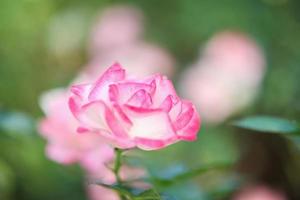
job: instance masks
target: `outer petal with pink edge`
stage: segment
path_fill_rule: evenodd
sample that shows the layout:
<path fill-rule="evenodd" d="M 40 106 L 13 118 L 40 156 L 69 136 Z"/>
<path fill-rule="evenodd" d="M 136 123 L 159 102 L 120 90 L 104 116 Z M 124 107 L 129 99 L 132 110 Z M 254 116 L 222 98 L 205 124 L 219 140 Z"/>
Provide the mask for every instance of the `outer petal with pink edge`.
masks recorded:
<path fill-rule="evenodd" d="M 196 109 L 192 103 L 185 101 L 183 101 L 182 104 L 182 109 L 180 114 L 179 114 L 175 123 L 175 126 L 177 130 L 177 132 L 176 132 L 180 139 L 191 141 L 195 140 L 197 137 L 197 133 L 200 127 L 200 118 L 196 110 Z"/>
<path fill-rule="evenodd" d="M 178 99 L 176 92 L 172 83 L 167 77 L 159 75 L 155 75 L 155 84 L 156 88 L 155 93 L 153 96 L 154 107 L 159 106 L 162 104 L 165 99 L 169 96 L 171 96 L 174 101 L 176 102 Z"/>
<path fill-rule="evenodd" d="M 69 103 L 72 112 L 77 119 L 84 124 L 88 126 L 93 128 L 102 130 L 109 131 L 109 128 L 107 124 L 106 117 L 107 113 L 109 113 L 108 109 L 104 102 L 99 100 L 100 101 L 95 101 L 87 104 L 79 108 L 77 103 L 76 105 L 76 101 L 74 98 L 70 98 Z"/>
<path fill-rule="evenodd" d="M 114 82 L 122 81 L 125 77 L 126 76 L 125 71 L 118 63 L 116 63 L 110 67 L 98 80 L 95 84 L 95 85 L 92 89 L 88 97 L 90 101 L 93 101 L 98 99 L 107 100 L 109 99 L 108 92 L 109 88 L 109 84 L 116 83 Z"/>
<path fill-rule="evenodd" d="M 127 106 L 126 112 L 130 112 L 131 120 L 133 121 L 133 125 L 129 131 L 129 135 L 135 142 L 138 147 L 145 150 L 153 150 L 162 148 L 174 142 L 177 138 L 168 114 L 162 110 L 158 109 L 154 110 L 149 110 L 141 108 L 136 108 Z"/>

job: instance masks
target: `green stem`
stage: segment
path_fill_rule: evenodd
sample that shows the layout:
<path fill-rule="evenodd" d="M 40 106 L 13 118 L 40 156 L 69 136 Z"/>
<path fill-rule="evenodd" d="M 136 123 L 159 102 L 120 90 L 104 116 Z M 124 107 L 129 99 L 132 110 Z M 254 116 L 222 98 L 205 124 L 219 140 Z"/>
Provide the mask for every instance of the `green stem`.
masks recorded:
<path fill-rule="evenodd" d="M 115 154 L 116 158 L 115 157 L 115 162 L 114 166 L 113 171 L 114 172 L 117 184 L 121 184 L 122 182 L 120 175 L 120 171 L 122 163 L 122 150 L 117 148 L 113 149 L 115 150 Z"/>
<path fill-rule="evenodd" d="M 114 149 L 114 150 L 116 158 L 115 159 L 114 167 L 113 170 L 116 180 L 116 184 L 118 185 L 122 185 L 122 180 L 120 175 L 120 171 L 122 164 L 122 153 L 123 153 L 121 149 L 117 148 Z M 123 194 L 119 192 L 119 197 L 120 195 L 121 200 L 127 200 L 127 197 Z"/>

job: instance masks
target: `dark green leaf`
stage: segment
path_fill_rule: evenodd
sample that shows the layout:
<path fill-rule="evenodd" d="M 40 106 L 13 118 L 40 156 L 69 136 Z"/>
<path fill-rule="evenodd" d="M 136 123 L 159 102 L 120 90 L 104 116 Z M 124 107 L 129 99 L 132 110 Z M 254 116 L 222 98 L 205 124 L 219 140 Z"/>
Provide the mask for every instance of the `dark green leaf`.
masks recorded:
<path fill-rule="evenodd" d="M 174 198 L 166 194 L 159 194 L 155 189 L 151 189 L 142 191 L 138 189 L 128 187 L 124 185 L 116 184 L 109 185 L 100 181 L 92 181 L 94 182 L 90 182 L 90 184 L 94 184 L 111 189 L 122 195 L 127 199 L 132 200 L 174 200 Z"/>
<path fill-rule="evenodd" d="M 150 180 L 156 184 L 167 187 L 173 184 L 178 182 L 187 180 L 203 174 L 211 170 L 220 170 L 229 168 L 231 165 L 232 164 L 224 163 L 215 163 L 209 165 L 203 166 L 196 168 L 188 170 L 186 170 L 183 172 L 176 174 L 173 176 L 169 176 L 168 178 L 162 177 L 151 177 Z"/>
<path fill-rule="evenodd" d="M 161 197 L 161 196 L 157 191 L 153 189 L 148 189 L 150 190 L 147 190 L 143 192 L 135 197 L 134 196 L 134 200 L 164 200 Z"/>
<path fill-rule="evenodd" d="M 249 117 L 233 122 L 233 125 L 240 128 L 252 130 L 260 132 L 279 133 L 294 133 L 296 132 L 300 129 L 296 122 L 281 118 L 274 117 L 268 116 L 255 116 L 253 117 Z"/>
<path fill-rule="evenodd" d="M 175 200 L 175 198 L 169 195 L 164 193 L 162 194 L 158 193 L 157 191 L 153 189 L 148 189 L 150 190 L 147 190 L 138 195 L 133 199 L 136 200 Z"/>

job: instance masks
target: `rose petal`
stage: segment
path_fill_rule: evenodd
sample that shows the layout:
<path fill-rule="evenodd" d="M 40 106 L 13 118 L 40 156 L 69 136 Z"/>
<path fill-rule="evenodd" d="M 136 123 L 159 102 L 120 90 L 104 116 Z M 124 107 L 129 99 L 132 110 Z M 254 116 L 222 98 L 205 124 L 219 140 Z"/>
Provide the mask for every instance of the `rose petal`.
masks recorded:
<path fill-rule="evenodd" d="M 128 135 L 124 129 L 121 122 L 115 117 L 114 113 L 107 109 L 105 115 L 106 121 L 109 127 L 112 132 L 116 137 L 127 138 L 128 138 Z"/>
<path fill-rule="evenodd" d="M 101 130 L 94 129 L 90 129 L 89 132 L 91 133 L 95 133 L 99 135 L 102 139 L 103 142 L 106 143 L 113 145 L 115 147 L 123 149 L 129 149 L 134 147 L 135 145 L 135 143 L 127 138 L 119 137 L 118 137 L 115 135 L 105 131 Z"/>
<path fill-rule="evenodd" d="M 109 85 L 109 92 L 108 90 L 109 94 L 109 97 L 110 101 L 115 102 L 119 101 L 118 100 L 119 95 L 119 91 L 117 85 L 113 84 Z"/>
<path fill-rule="evenodd" d="M 118 120 L 117 119 L 112 111 L 106 106 L 104 102 L 99 100 L 100 101 L 95 101 L 85 105 L 82 107 L 81 112 L 79 112 L 77 116 L 80 121 L 84 124 L 88 126 L 94 127 L 95 129 L 104 130 L 105 132 L 109 132 L 114 135 L 118 137 L 120 137 L 127 138 L 128 136 L 126 132 L 122 126 L 122 123 Z"/>
<path fill-rule="evenodd" d="M 140 89 L 142 90 L 138 90 L 136 93 L 135 92 L 132 96 L 127 102 L 127 103 L 125 104 L 134 106 L 138 107 L 142 107 L 147 108 L 151 106 L 152 102 L 152 100 L 150 94 L 145 91 L 146 90 Z"/>
<path fill-rule="evenodd" d="M 180 113 L 177 117 L 175 121 L 174 123 L 173 121 L 173 127 L 174 127 L 176 131 L 181 129 L 185 127 L 189 122 L 192 118 L 193 117 L 193 113 L 196 112 L 193 107 L 192 103 L 185 101 L 183 101 L 182 104 L 181 112 Z"/>
<path fill-rule="evenodd" d="M 177 136 L 178 134 L 179 138 L 184 140 L 191 141 L 195 140 L 197 137 L 198 130 L 200 129 L 200 118 L 198 114 L 195 110 L 195 107 L 193 106 L 194 111 L 191 119 L 187 125 L 181 129 L 177 131 Z"/>
<path fill-rule="evenodd" d="M 172 108 L 173 104 L 172 97 L 170 94 L 169 97 L 168 95 L 159 107 L 160 108 L 166 112 L 169 112 Z"/>
<path fill-rule="evenodd" d="M 159 110 L 139 110 L 141 111 L 128 109 L 129 107 L 125 107 L 127 108 L 127 112 L 130 112 L 131 119 L 133 123 L 133 125 L 130 130 L 128 135 L 132 138 L 144 138 L 156 140 L 167 140 L 175 136 L 175 132 L 174 131 L 170 120 L 167 113 L 163 111 Z"/>
<path fill-rule="evenodd" d="M 150 112 L 160 111 L 164 111 L 160 108 L 146 108 L 133 106 L 125 104 L 126 105 L 121 106 L 126 110 L 126 113 L 130 112 L 129 113 L 128 115 L 136 117 L 140 116 L 138 115 L 144 113 L 146 114 Z"/>
<path fill-rule="evenodd" d="M 178 138 L 176 137 L 178 136 L 174 136 L 174 137 L 169 138 L 166 140 L 151 139 L 140 137 L 135 137 L 134 140 L 136 144 L 140 149 L 147 150 L 155 150 L 163 148 L 169 145 L 170 144 L 175 143 Z"/>
<path fill-rule="evenodd" d="M 119 104 L 123 104 L 127 102 L 132 96 L 132 95 L 141 90 L 143 90 L 147 92 L 148 94 L 152 94 L 153 92 L 153 85 L 149 84 L 136 82 L 130 82 L 132 81 L 128 82 L 120 83 L 116 84 L 117 87 L 119 92 L 118 95 L 118 100 Z"/>
<path fill-rule="evenodd" d="M 82 123 L 87 126 L 89 126 L 97 129 L 101 129 L 107 131 L 109 130 L 109 128 L 106 121 L 106 117 L 105 117 L 109 111 L 104 102 L 100 100 L 89 103 L 85 105 L 80 108 L 76 107 L 75 103 L 73 103 L 74 99 L 70 97 L 70 101 L 69 101 L 71 109 L 75 117 Z"/>
<path fill-rule="evenodd" d="M 174 104 L 169 112 L 169 115 L 172 122 L 175 122 L 177 118 L 177 116 L 181 113 L 182 107 L 182 103 L 183 102 L 179 101 L 178 102 Z"/>
<path fill-rule="evenodd" d="M 87 99 L 88 96 L 93 86 L 92 84 L 82 84 L 78 85 L 75 85 L 71 87 L 71 92 L 77 96 L 83 99 Z"/>
<path fill-rule="evenodd" d="M 176 104 L 178 97 L 171 81 L 167 79 L 167 77 L 159 75 L 158 74 L 155 78 L 155 82 L 156 88 L 155 93 L 153 96 L 154 107 L 159 106 L 160 106 L 165 99 L 166 99 L 170 94 L 175 102 Z"/>
<path fill-rule="evenodd" d="M 130 126 L 132 126 L 132 123 L 130 119 L 122 109 L 121 106 L 115 103 L 114 105 L 113 103 L 113 107 L 117 114 L 117 116 L 119 116 L 122 121 L 123 121 Z"/>
<path fill-rule="evenodd" d="M 95 84 L 88 97 L 89 100 L 91 101 L 100 99 L 103 100 L 107 100 L 108 98 L 108 96 L 109 84 L 117 82 L 123 80 L 125 77 L 125 70 L 121 68 L 119 64 L 117 63 L 116 63 L 110 67 L 98 80 Z"/>

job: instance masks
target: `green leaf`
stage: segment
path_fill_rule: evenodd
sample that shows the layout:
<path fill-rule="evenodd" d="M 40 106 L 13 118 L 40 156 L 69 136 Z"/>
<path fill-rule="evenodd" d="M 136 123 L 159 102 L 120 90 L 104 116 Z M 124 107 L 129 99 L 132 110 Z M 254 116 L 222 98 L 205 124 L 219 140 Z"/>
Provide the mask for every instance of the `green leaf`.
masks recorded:
<path fill-rule="evenodd" d="M 150 190 L 147 190 L 143 192 L 135 197 L 134 196 L 134 200 L 164 200 L 161 197 L 161 196 L 157 191 L 153 189 L 148 189 Z"/>
<path fill-rule="evenodd" d="M 118 184 L 114 184 L 110 185 L 102 182 L 100 181 L 92 181 L 94 182 L 90 182 L 90 184 L 94 184 L 111 189 L 124 196 L 126 199 L 131 200 L 174 200 L 174 198 L 166 194 L 162 194 L 158 193 L 155 189 L 144 190 L 140 190 L 135 188 L 131 188 L 124 185 Z"/>
<path fill-rule="evenodd" d="M 289 120 L 281 118 L 268 116 L 255 116 L 253 117 L 249 117 L 239 120 L 236 121 L 232 123 L 235 126 L 240 128 L 247 129 L 260 132 L 277 133 L 283 134 L 290 133 L 294 133 L 300 130 L 300 129 L 296 122 Z"/>
<path fill-rule="evenodd" d="M 175 198 L 169 195 L 164 193 L 162 194 L 158 193 L 155 189 L 150 189 L 145 191 L 144 191 L 138 195 L 137 194 L 134 198 L 134 200 L 175 200 Z"/>
<path fill-rule="evenodd" d="M 175 183 L 182 182 L 180 181 L 185 181 L 189 179 L 203 174 L 211 170 L 221 170 L 228 169 L 231 165 L 232 164 L 224 163 L 213 163 L 215 164 L 210 164 L 205 166 L 201 166 L 197 168 L 192 169 L 183 171 L 183 172 L 176 174 L 173 175 L 175 176 L 170 176 L 166 178 L 164 177 L 159 177 L 155 176 L 150 178 L 150 182 L 154 182 L 153 183 L 158 185 L 167 187 Z"/>

